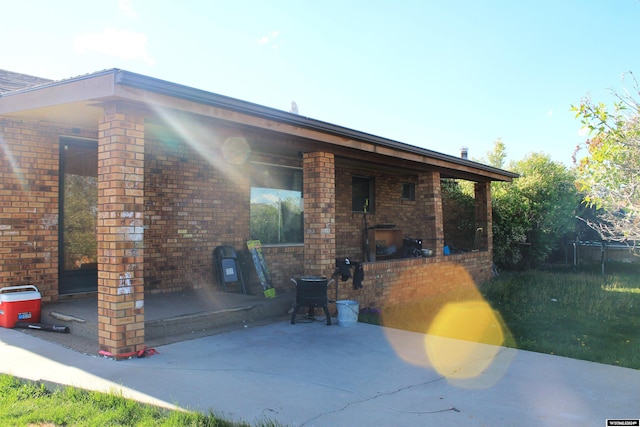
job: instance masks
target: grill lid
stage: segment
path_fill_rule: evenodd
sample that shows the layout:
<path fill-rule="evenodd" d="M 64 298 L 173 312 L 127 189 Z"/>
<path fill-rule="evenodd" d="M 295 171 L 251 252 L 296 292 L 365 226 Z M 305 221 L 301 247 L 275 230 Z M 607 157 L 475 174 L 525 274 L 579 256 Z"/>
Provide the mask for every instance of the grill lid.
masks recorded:
<path fill-rule="evenodd" d="M 299 278 L 299 281 L 306 282 L 326 282 L 327 280 L 327 278 L 319 276 L 303 276 Z"/>

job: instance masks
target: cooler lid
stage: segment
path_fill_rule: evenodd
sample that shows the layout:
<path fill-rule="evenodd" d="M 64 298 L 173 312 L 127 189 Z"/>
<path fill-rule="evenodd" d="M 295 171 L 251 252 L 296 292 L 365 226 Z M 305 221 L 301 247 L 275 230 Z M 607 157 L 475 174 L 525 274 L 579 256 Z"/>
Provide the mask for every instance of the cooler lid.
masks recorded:
<path fill-rule="evenodd" d="M 30 285 L 23 285 L 19 286 L 15 286 L 7 287 L 0 288 L 0 302 L 5 302 L 22 301 L 40 299 L 41 295 L 38 290 L 36 286 Z"/>
<path fill-rule="evenodd" d="M 4 293 L 0 294 L 0 303 L 5 302 L 12 302 L 34 300 L 40 300 L 41 296 L 39 292 L 31 291 L 24 292 L 20 292 Z"/>

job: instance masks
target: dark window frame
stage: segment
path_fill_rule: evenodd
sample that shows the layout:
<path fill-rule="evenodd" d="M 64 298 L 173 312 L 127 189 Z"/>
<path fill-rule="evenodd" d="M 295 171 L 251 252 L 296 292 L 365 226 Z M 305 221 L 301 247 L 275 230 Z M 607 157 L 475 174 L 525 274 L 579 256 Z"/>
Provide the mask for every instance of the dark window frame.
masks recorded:
<path fill-rule="evenodd" d="M 416 187 L 415 183 L 407 182 L 403 182 L 401 188 L 401 200 L 406 201 L 415 201 L 416 199 L 416 195 L 415 193 Z"/>
<path fill-rule="evenodd" d="M 366 176 L 352 175 L 352 212 L 361 213 L 365 213 L 365 205 L 366 207 L 366 213 L 375 213 L 375 181 L 373 177 Z"/>

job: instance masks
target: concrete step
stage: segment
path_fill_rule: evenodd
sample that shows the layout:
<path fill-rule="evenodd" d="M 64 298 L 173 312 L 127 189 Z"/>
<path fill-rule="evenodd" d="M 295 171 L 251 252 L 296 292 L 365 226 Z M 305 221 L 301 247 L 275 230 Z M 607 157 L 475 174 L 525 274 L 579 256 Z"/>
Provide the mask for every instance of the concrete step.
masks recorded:
<path fill-rule="evenodd" d="M 256 296 L 206 290 L 201 289 L 170 294 L 145 295 L 145 346 L 152 347 L 212 335 L 229 331 L 283 321 L 290 317 L 289 311 L 295 298 L 295 293 L 278 294 L 275 298 L 266 298 L 261 295 Z M 46 339 L 87 354 L 96 354 L 98 350 L 98 329 L 97 296 L 85 298 L 77 298 L 42 304 L 41 313 L 41 323 L 51 324 L 68 327 L 70 332 L 66 334 L 46 332 L 35 330 L 23 330 L 33 335 L 38 335 Z"/>
<path fill-rule="evenodd" d="M 145 343 L 156 346 L 193 338 L 271 323 L 284 320 L 289 316 L 288 312 L 296 295 L 283 294 L 271 299 L 262 298 L 253 300 L 239 301 L 245 304 L 237 304 L 219 309 L 185 314 L 145 321 Z"/>

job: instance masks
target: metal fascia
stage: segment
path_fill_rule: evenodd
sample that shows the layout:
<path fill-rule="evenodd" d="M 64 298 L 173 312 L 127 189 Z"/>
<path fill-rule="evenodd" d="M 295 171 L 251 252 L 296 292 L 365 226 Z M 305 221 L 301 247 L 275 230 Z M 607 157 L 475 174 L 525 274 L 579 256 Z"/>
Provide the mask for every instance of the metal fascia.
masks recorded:
<path fill-rule="evenodd" d="M 115 70 L 114 83 L 138 88 L 165 95 L 250 115 L 256 116 L 290 125 L 335 135 L 344 138 L 358 140 L 435 159 L 460 165 L 511 178 L 518 178 L 518 174 L 453 156 L 418 147 L 408 144 L 362 132 L 277 109 L 264 106 L 195 88 L 122 70 Z"/>

